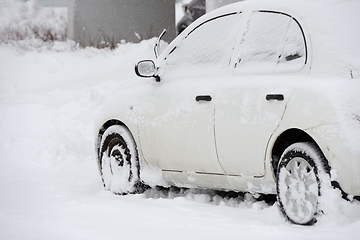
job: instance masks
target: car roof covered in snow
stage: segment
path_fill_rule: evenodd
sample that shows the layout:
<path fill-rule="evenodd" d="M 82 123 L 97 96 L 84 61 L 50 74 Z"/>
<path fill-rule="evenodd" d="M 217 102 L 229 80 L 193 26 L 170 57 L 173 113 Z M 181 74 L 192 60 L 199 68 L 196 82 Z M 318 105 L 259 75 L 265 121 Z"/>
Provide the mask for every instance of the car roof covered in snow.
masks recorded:
<path fill-rule="evenodd" d="M 265 10 L 283 12 L 297 19 L 304 29 L 307 41 L 311 66 L 311 74 L 334 74 L 354 78 L 360 78 L 360 15 L 358 11 L 360 8 L 360 0 L 255 0 L 247 0 L 222 7 L 206 14 L 194 22 L 183 34 L 187 34 L 199 23 L 223 14 L 234 12 L 249 12 L 259 10 Z"/>

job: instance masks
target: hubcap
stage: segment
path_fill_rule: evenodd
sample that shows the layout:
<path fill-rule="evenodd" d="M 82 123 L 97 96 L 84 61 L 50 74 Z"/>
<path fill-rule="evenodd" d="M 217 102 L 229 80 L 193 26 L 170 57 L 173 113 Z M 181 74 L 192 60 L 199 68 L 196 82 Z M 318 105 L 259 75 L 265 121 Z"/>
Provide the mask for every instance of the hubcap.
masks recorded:
<path fill-rule="evenodd" d="M 300 157 L 297 157 L 289 161 L 285 168 L 281 168 L 279 176 L 279 196 L 285 212 L 290 219 L 296 223 L 305 224 L 312 220 L 317 208 L 318 197 L 319 193 L 317 178 L 313 167 L 304 159 Z"/>

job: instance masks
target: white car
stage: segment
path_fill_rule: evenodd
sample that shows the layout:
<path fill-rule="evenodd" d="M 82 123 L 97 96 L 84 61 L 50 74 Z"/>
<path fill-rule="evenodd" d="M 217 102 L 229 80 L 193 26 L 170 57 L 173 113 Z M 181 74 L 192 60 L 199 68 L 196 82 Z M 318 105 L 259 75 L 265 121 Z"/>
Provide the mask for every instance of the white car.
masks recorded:
<path fill-rule="evenodd" d="M 187 28 L 154 60 L 144 60 L 135 65 L 137 76 L 122 84 L 100 113 L 96 128 L 96 148 L 100 172 L 105 188 L 117 194 L 140 193 L 148 186 L 172 186 L 270 194 L 276 194 L 281 211 L 290 222 L 305 225 L 313 224 L 321 210 L 319 202 L 323 187 L 331 184 L 341 190 L 344 197 L 350 199 L 359 198 L 360 194 L 360 26 L 360 1 L 254 1 L 250 0 L 229 5 L 204 15 Z M 158 56 L 158 45 L 155 52 Z"/>

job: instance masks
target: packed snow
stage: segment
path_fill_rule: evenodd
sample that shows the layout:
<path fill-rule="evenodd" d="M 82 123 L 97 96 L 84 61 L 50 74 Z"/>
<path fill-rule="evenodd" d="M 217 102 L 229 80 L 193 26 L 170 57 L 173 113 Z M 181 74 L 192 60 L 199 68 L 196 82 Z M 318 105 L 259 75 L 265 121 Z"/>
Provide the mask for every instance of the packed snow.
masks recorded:
<path fill-rule="evenodd" d="M 256 201 L 253 195 L 226 196 L 218 195 L 211 191 L 152 189 L 141 195 L 117 196 L 104 189 L 99 175 L 95 158 L 93 127 L 98 112 L 109 96 L 116 94 L 116 90 L 123 80 L 134 77 L 134 64 L 143 59 L 153 58 L 153 47 L 155 39 L 144 41 L 138 44 L 121 44 L 113 51 L 107 49 L 81 48 L 71 41 L 45 43 L 37 39 L 26 39 L 19 41 L 8 41 L 0 44 L 0 206 L 0 239 L 8 240 L 25 239 L 31 240 L 48 239 L 108 239 L 226 239 L 356 239 L 360 239 L 360 204 L 356 199 L 353 203 L 342 200 L 339 192 L 327 190 L 321 199 L 330 203 L 316 225 L 309 227 L 293 225 L 285 221 L 276 204 L 268 204 L 263 201 Z M 0 17 L 0 28 L 9 22 Z"/>

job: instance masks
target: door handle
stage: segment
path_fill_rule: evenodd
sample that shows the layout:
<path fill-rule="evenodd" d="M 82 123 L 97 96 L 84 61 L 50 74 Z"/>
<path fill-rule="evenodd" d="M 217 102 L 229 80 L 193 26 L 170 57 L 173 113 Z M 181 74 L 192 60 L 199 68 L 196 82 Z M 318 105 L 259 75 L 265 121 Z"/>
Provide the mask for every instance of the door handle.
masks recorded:
<path fill-rule="evenodd" d="M 284 100 L 284 98 L 283 94 L 267 94 L 266 96 L 266 100 L 270 101 L 271 100 L 275 100 L 280 101 Z"/>
<path fill-rule="evenodd" d="M 209 95 L 198 95 L 200 96 L 196 96 L 195 100 L 199 102 L 200 101 L 211 101 L 212 99 L 213 98 Z"/>

